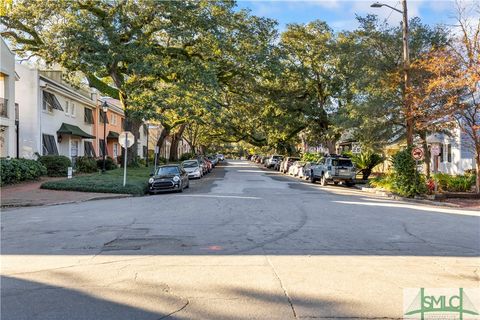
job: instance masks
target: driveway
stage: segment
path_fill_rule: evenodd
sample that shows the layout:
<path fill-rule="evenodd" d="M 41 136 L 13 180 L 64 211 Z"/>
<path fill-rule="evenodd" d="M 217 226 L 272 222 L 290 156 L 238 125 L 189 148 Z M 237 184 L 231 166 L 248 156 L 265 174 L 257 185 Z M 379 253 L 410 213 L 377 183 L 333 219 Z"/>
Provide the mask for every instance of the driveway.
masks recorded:
<path fill-rule="evenodd" d="M 148 197 L 105 200 L 47 207 L 8 209 L 1 213 L 2 285 L 2 319 L 266 319 L 402 318 L 403 313 L 403 289 L 424 287 L 469 288 L 479 286 L 480 219 L 478 211 L 427 206 L 385 199 L 343 187 L 314 185 L 261 168 L 245 161 L 228 161 L 202 180 L 195 180 L 183 194 L 162 194 Z"/>

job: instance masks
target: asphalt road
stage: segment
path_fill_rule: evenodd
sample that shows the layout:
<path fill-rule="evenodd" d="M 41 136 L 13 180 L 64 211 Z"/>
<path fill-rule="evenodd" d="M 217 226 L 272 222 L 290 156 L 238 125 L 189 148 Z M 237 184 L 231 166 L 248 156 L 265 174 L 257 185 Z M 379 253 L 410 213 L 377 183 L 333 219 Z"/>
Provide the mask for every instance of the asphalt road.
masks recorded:
<path fill-rule="evenodd" d="M 265 170 L 246 161 L 229 161 L 201 180 L 192 181 L 191 187 L 182 194 L 163 194 L 145 197 L 95 201 L 57 206 L 3 210 L 1 214 L 1 319 L 116 319 L 221 319 L 402 318 L 403 288 L 433 287 L 462 288 L 479 287 L 480 212 L 427 206 L 388 200 L 339 186 L 321 187 Z"/>

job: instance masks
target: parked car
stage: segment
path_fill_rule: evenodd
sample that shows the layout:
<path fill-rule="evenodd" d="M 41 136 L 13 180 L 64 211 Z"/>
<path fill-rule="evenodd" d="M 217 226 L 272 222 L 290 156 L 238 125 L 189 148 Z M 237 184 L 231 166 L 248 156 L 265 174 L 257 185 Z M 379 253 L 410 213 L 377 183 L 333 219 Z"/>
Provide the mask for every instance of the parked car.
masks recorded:
<path fill-rule="evenodd" d="M 294 176 L 298 176 L 298 175 L 300 168 L 304 168 L 303 167 L 306 163 L 307 162 L 299 161 L 295 161 L 290 167 L 288 172 L 289 174 Z"/>
<path fill-rule="evenodd" d="M 183 188 L 184 189 L 189 187 L 189 181 L 188 174 L 181 165 L 165 165 L 157 168 L 157 172 L 153 173 L 148 182 L 148 190 L 150 194 L 165 191 L 172 191 L 183 192 Z"/>
<path fill-rule="evenodd" d="M 322 186 L 326 185 L 329 182 L 334 182 L 335 185 L 341 182 L 348 186 L 354 185 L 354 181 L 356 174 L 356 169 L 352 162 L 350 158 L 342 156 L 332 155 L 321 159 L 317 165 L 311 167 L 311 172 L 310 181 L 314 183 L 319 180 Z"/>
<path fill-rule="evenodd" d="M 211 169 L 207 161 L 204 157 L 204 156 L 199 155 L 201 156 L 197 156 L 196 160 L 197 159 L 201 165 L 202 166 L 203 174 L 204 175 L 208 174 L 211 170 Z"/>
<path fill-rule="evenodd" d="M 218 162 L 218 158 L 216 156 L 210 155 L 211 156 L 207 156 L 207 158 L 212 164 L 213 169 L 216 166 Z"/>
<path fill-rule="evenodd" d="M 295 161 L 298 161 L 301 160 L 297 157 L 287 157 L 282 163 L 280 167 L 280 172 L 284 173 L 288 173 L 288 171 L 290 167 Z"/>
<path fill-rule="evenodd" d="M 189 179 L 195 178 L 200 179 L 203 175 L 203 169 L 201 165 L 198 160 L 187 160 L 182 162 L 182 165 L 185 170 L 188 174 Z"/>
<path fill-rule="evenodd" d="M 304 166 L 300 168 L 299 167 L 298 176 L 299 178 L 309 180 L 310 178 L 311 166 L 318 164 L 315 162 L 306 162 Z"/>
<path fill-rule="evenodd" d="M 265 166 L 268 168 L 272 168 L 278 163 L 282 161 L 283 157 L 284 156 L 278 155 L 273 155 L 269 157 L 268 157 L 265 163 Z"/>
<path fill-rule="evenodd" d="M 225 159 L 223 154 L 217 154 L 216 156 L 219 161 L 224 161 L 224 159 Z"/>

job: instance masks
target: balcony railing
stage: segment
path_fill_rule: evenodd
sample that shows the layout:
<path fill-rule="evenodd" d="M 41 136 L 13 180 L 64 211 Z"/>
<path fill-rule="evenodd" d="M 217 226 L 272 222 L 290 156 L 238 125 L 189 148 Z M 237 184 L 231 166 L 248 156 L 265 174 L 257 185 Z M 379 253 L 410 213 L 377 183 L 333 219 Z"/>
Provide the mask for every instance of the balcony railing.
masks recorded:
<path fill-rule="evenodd" d="M 7 118 L 8 118 L 8 99 L 2 98 L 0 98 L 0 116 Z"/>

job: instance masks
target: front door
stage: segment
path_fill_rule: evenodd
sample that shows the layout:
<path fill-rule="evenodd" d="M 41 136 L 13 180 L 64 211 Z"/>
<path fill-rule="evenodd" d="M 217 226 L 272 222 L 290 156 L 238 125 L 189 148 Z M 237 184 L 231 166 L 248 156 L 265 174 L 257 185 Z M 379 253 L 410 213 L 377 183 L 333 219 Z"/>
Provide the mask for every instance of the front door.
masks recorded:
<path fill-rule="evenodd" d="M 72 166 L 75 167 L 76 160 L 78 156 L 79 146 L 79 140 L 72 140 L 71 143 L 71 148 L 70 153 L 72 161 Z"/>

